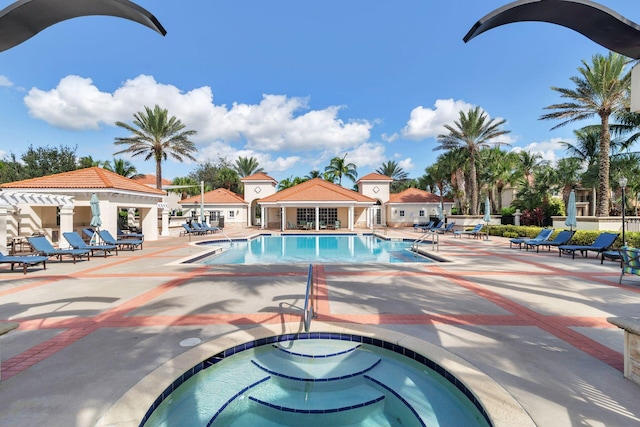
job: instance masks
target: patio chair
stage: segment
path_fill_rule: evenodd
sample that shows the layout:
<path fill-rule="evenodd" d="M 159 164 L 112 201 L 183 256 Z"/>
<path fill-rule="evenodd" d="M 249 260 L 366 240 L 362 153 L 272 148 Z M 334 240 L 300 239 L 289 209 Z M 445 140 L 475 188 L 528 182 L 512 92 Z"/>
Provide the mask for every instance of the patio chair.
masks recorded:
<path fill-rule="evenodd" d="M 621 273 L 619 283 L 620 284 L 625 273 L 636 275 L 640 276 L 640 249 L 625 246 L 620 248 L 619 252 L 621 259 Z"/>
<path fill-rule="evenodd" d="M 108 230 L 99 230 L 98 233 L 100 237 L 106 244 L 119 246 L 121 249 L 126 246 L 130 248 L 133 252 L 138 245 L 142 250 L 143 246 L 143 240 L 131 239 L 116 239 L 110 234 Z"/>
<path fill-rule="evenodd" d="M 182 226 L 184 230 L 180 232 L 181 237 L 182 236 L 187 235 L 201 235 L 205 234 L 203 231 L 192 228 L 192 227 L 185 223 L 183 223 Z"/>
<path fill-rule="evenodd" d="M 523 244 L 534 244 L 537 242 L 544 242 L 548 240 L 554 230 L 552 229 L 542 229 L 535 238 L 524 237 L 518 238 L 514 238 L 510 239 L 510 249 L 514 244 L 518 244 L 518 247 L 520 250 Z"/>
<path fill-rule="evenodd" d="M 431 222 L 419 224 L 415 224 L 413 225 L 414 231 L 418 231 L 418 229 L 422 229 L 423 231 L 426 229 L 433 227 L 434 223 L 434 221 L 429 221 Z"/>
<path fill-rule="evenodd" d="M 575 232 L 574 231 L 562 230 L 557 235 L 553 240 L 537 241 L 524 241 L 527 252 L 530 247 L 536 247 L 536 251 L 539 252 L 540 247 L 547 247 L 549 252 L 551 246 L 557 247 L 559 246 L 568 244 Z"/>
<path fill-rule="evenodd" d="M 435 231 L 440 234 L 445 234 L 451 232 L 453 233 L 453 228 L 455 225 L 455 221 L 448 223 L 446 226 Z"/>
<path fill-rule="evenodd" d="M 477 238 L 480 234 L 483 227 L 483 224 L 476 224 L 473 229 L 469 230 L 461 230 L 453 232 L 454 237 L 462 237 L 462 235 L 466 235 L 470 237 L 472 236 Z"/>
<path fill-rule="evenodd" d="M 13 271 L 15 264 L 21 265 L 23 269 L 23 273 L 26 274 L 27 272 L 27 267 L 35 265 L 42 263 L 45 270 L 46 270 L 46 262 L 49 258 L 45 256 L 34 256 L 30 255 L 18 256 L 8 256 L 0 252 L 0 263 L 11 264 L 11 271 Z"/>
<path fill-rule="evenodd" d="M 218 227 L 214 226 L 210 226 L 205 223 L 201 223 L 195 222 L 194 224 L 202 230 L 203 230 L 206 232 L 204 233 L 209 232 L 213 234 L 220 231 L 222 230 Z"/>
<path fill-rule="evenodd" d="M 71 256 L 75 265 L 77 259 L 86 256 L 88 261 L 90 258 L 90 250 L 86 249 L 57 249 L 43 236 L 32 236 L 26 238 L 34 250 L 39 254 L 49 258 L 55 256 L 61 261 L 63 255 Z"/>
<path fill-rule="evenodd" d="M 115 250 L 115 255 L 117 255 L 118 247 L 115 245 L 110 245 L 106 244 L 102 245 L 92 245 L 85 243 L 81 236 L 76 232 L 64 232 L 63 236 L 71 246 L 72 248 L 77 249 L 87 249 L 91 251 L 91 256 L 94 256 L 94 251 L 103 251 L 105 259 L 107 257 L 107 253 L 109 253 L 113 250 Z"/>
<path fill-rule="evenodd" d="M 600 254 L 608 250 L 613 244 L 618 237 L 618 233 L 605 233 L 600 234 L 596 239 L 592 245 L 562 245 L 558 247 L 559 251 L 559 256 L 561 257 L 563 253 L 571 253 L 574 260 L 575 258 L 575 254 L 578 250 L 582 256 L 588 257 L 588 252 L 593 251 Z"/>

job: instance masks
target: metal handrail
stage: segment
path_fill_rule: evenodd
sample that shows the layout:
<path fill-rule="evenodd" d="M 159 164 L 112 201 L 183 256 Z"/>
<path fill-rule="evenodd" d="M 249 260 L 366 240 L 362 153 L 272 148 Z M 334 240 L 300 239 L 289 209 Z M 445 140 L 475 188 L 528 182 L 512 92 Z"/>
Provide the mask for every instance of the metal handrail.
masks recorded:
<path fill-rule="evenodd" d="M 313 303 L 312 299 L 313 295 L 313 265 L 310 263 L 308 271 L 308 276 L 306 289 L 304 306 L 303 319 L 305 332 L 309 332 L 311 320 L 314 316 Z"/>
<path fill-rule="evenodd" d="M 412 244 L 411 248 L 414 253 L 417 253 L 418 245 L 419 243 L 427 241 L 427 237 L 431 235 L 430 243 L 431 241 L 432 247 L 436 247 L 437 252 L 439 248 L 439 233 L 432 231 L 428 231 L 422 235 L 415 240 Z M 435 239 L 433 238 L 435 235 Z"/>

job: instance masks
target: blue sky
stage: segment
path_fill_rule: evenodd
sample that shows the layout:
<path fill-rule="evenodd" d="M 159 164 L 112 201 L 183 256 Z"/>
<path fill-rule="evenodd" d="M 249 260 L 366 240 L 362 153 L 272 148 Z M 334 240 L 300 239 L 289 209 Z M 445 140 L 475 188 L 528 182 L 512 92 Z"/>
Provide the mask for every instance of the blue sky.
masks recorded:
<path fill-rule="evenodd" d="M 112 143 L 116 137 L 128 135 L 114 121 L 132 122 L 133 114 L 158 103 L 197 133 L 198 161 L 254 156 L 275 180 L 306 175 L 313 169 L 323 170 L 332 157 L 344 155 L 357 166 L 360 177 L 391 160 L 398 162 L 411 177 L 419 177 L 441 152 L 433 151 L 442 128 L 472 106 L 481 106 L 491 118 L 505 119 L 511 148 L 540 152 L 549 161 L 565 155 L 557 141 L 573 141 L 573 132 L 579 125 L 550 130 L 557 123 L 538 120 L 546 107 L 561 100 L 550 87 L 572 87 L 570 80 L 583 60 L 608 51 L 581 35 L 563 27 L 541 23 L 509 24 L 486 32 L 465 44 L 461 39 L 478 19 L 509 1 L 505 0 L 473 0 L 378 2 L 359 0 L 292 1 L 140 0 L 136 3 L 153 13 L 168 32 L 165 37 L 135 22 L 111 17 L 82 17 L 59 23 L 0 55 L 0 155 L 23 152 L 30 146 L 77 146 L 77 154 L 110 161 L 118 148 Z M 598 2 L 636 22 L 640 22 L 637 0 L 602 0 Z M 180 163 L 169 160 L 162 165 L 164 178 L 186 176 L 196 165 L 191 162 Z M 140 173 L 155 173 L 154 163 L 130 158 Z M 0 0 L 2 9 L 13 2 Z"/>

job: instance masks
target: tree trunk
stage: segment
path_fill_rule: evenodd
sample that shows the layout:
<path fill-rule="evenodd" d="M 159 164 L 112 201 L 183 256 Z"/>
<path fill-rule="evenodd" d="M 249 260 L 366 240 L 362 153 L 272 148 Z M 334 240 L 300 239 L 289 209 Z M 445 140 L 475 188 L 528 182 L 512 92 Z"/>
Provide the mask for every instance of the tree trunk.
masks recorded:
<path fill-rule="evenodd" d="M 609 215 L 609 181 L 610 161 L 609 157 L 610 145 L 610 139 L 608 115 L 602 112 L 601 117 L 600 153 L 599 151 L 599 170 L 598 199 L 596 216 L 600 217 Z"/>
<path fill-rule="evenodd" d="M 156 188 L 160 190 L 162 190 L 162 171 L 161 160 L 156 160 Z"/>
<path fill-rule="evenodd" d="M 478 215 L 478 196 L 477 181 L 475 161 L 475 156 L 471 153 L 470 160 L 469 170 L 470 180 L 470 188 L 471 198 L 470 203 L 471 215 Z"/>

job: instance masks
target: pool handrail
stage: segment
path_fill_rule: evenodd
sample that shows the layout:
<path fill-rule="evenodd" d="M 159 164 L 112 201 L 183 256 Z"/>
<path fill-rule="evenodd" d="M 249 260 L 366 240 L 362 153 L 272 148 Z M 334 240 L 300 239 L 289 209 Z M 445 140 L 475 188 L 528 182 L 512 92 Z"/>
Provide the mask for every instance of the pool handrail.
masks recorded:
<path fill-rule="evenodd" d="M 305 297 L 303 317 L 304 328 L 305 332 L 309 332 L 311 320 L 314 316 L 313 303 L 312 299 L 313 293 L 313 265 L 309 264 L 308 272 L 308 276 Z"/>

